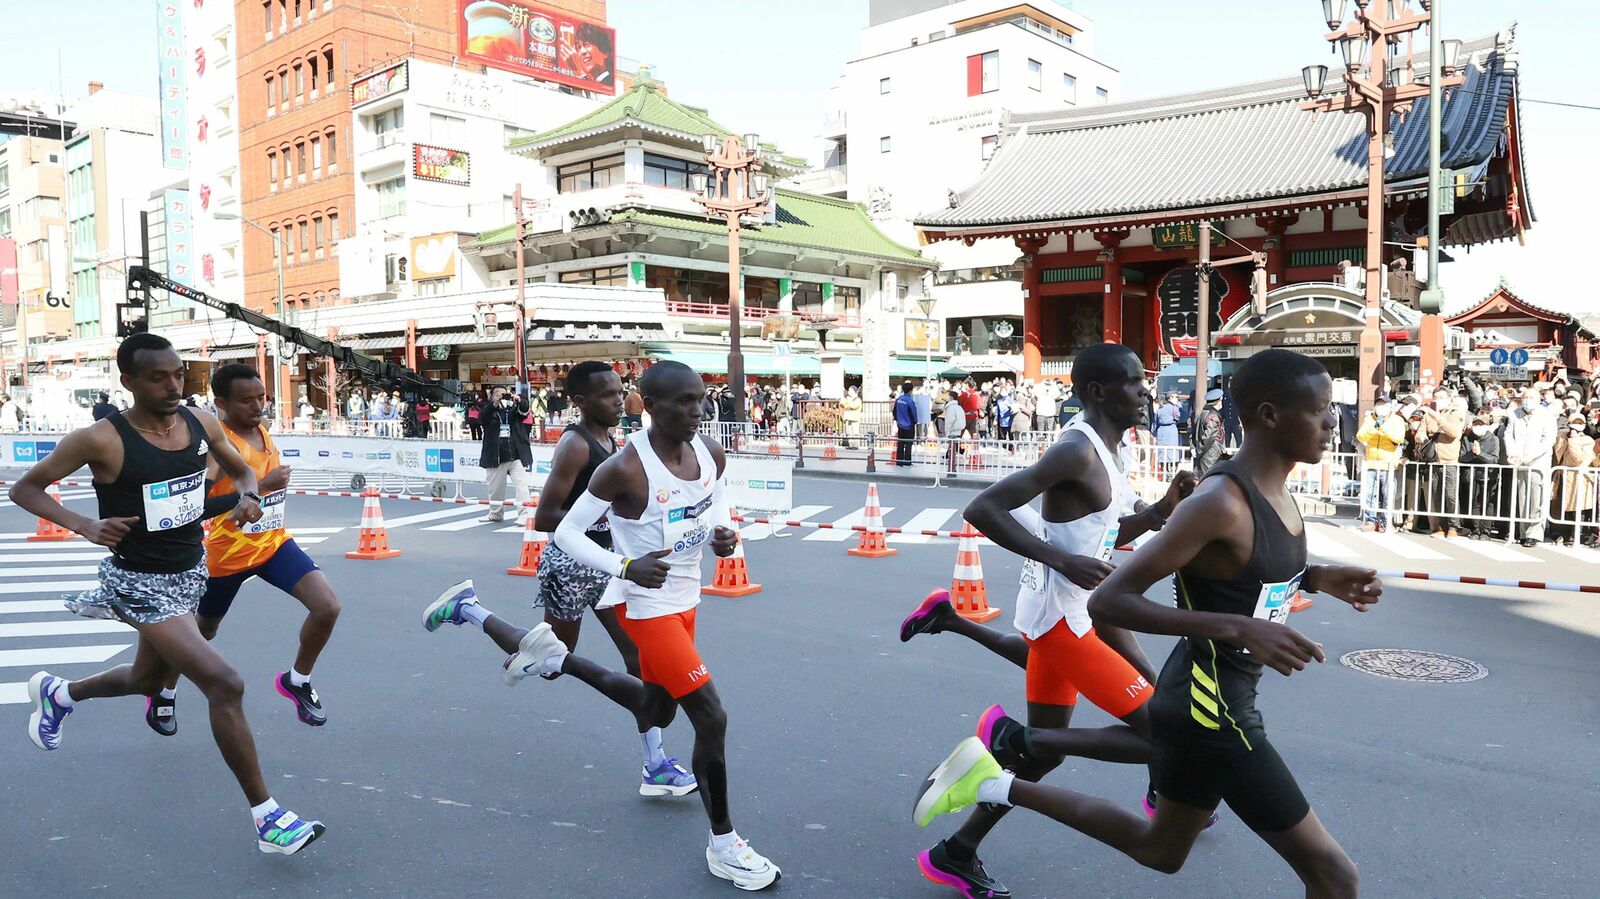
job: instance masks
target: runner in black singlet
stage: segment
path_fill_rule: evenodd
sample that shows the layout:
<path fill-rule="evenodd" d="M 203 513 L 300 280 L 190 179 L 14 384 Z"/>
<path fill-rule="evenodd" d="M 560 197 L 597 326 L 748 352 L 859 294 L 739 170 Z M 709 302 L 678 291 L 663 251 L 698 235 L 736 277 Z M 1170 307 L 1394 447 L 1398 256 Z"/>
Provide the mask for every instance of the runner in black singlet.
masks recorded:
<path fill-rule="evenodd" d="M 99 587 L 66 601 L 69 609 L 88 617 L 117 619 L 135 628 L 139 636 L 135 661 L 73 683 L 41 670 L 30 679 L 29 738 L 42 750 L 60 747 L 62 723 L 79 702 L 95 698 L 154 694 L 172 669 L 195 683 L 209 703 L 213 736 L 250 803 L 261 852 L 293 854 L 324 833 L 322 823 L 303 820 L 271 800 L 257 762 L 255 745 L 242 705 L 244 686 L 238 674 L 201 635 L 193 615 L 206 586 L 207 569 L 201 537 L 208 455 L 234 483 L 240 496 L 233 520 L 254 523 L 262 516 L 257 479 L 211 415 L 181 406 L 186 368 L 168 340 L 145 332 L 121 343 L 116 357 L 122 384 L 133 396 L 133 407 L 66 436 L 51 454 L 28 471 L 10 491 L 10 498 L 19 506 L 113 551 L 99 566 Z M 86 465 L 91 469 L 99 505 L 98 520 L 79 515 L 45 494 L 47 486 Z"/>
<path fill-rule="evenodd" d="M 542 489 L 535 515 L 536 530 L 552 535 L 567 512 L 586 491 L 595 470 L 618 451 L 613 434 L 622 417 L 623 399 L 620 377 L 604 362 L 584 361 L 571 368 L 565 391 L 581 414 L 579 421 L 568 426 L 555 448 L 550 473 Z M 584 610 L 591 607 L 616 646 L 630 675 L 640 677 L 638 650 L 622 628 L 616 607 L 602 601 L 613 578 L 608 574 L 580 564 L 552 540 L 539 565 L 540 588 L 533 604 L 544 608 L 544 621 L 569 650 L 577 645 Z M 450 587 L 424 611 L 424 625 L 430 632 L 445 623 L 480 622 L 485 633 L 502 649 L 514 656 L 529 632 L 482 608 L 470 579 Z M 695 777 L 664 752 L 661 731 L 645 718 L 635 715 L 644 758 L 640 794 L 651 797 L 687 795 L 697 789 Z M 585 533 L 591 539 L 609 550 L 613 540 L 604 519 Z"/>
<path fill-rule="evenodd" d="M 1306 565 L 1304 524 L 1284 484 L 1294 464 L 1319 462 L 1332 436 L 1331 380 L 1316 359 L 1274 348 L 1251 356 L 1234 374 L 1232 387 L 1245 431 L 1244 445 L 1232 461 L 1213 470 L 1158 535 L 1117 568 L 1093 593 L 1088 609 L 1097 623 L 1181 637 L 1160 676 L 1150 707 L 1153 731 L 1164 752 L 1156 770 L 1157 810 L 1151 821 L 1093 796 L 1024 781 L 1004 772 L 976 738 L 965 741 L 924 783 L 915 808 L 918 824 L 981 801 L 1004 803 L 1040 812 L 1113 847 L 1148 867 L 1170 873 L 1180 870 L 1213 809 L 1222 800 L 1286 860 L 1305 884 L 1307 897 L 1354 897 L 1358 890 L 1357 869 L 1311 809 L 1287 767 L 1268 740 L 1254 700 L 1263 666 L 1287 675 L 1325 659 L 1321 647 L 1283 622 L 1296 589 L 1327 593 L 1364 612 L 1382 594 L 1376 571 L 1348 566 Z M 1152 584 L 1177 574 L 1178 607 L 1168 608 L 1143 598 Z"/>

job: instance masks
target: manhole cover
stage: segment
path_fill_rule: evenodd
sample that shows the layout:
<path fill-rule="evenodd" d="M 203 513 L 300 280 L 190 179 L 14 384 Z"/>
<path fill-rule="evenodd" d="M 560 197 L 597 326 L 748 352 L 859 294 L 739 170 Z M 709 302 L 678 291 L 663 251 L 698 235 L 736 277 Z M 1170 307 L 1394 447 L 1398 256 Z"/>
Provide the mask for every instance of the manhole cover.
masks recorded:
<path fill-rule="evenodd" d="M 1340 657 L 1340 663 L 1355 670 L 1385 678 L 1432 683 L 1464 683 L 1478 680 L 1487 676 L 1488 668 L 1471 660 L 1444 654 L 1417 650 L 1395 649 L 1368 649 L 1349 652 Z"/>

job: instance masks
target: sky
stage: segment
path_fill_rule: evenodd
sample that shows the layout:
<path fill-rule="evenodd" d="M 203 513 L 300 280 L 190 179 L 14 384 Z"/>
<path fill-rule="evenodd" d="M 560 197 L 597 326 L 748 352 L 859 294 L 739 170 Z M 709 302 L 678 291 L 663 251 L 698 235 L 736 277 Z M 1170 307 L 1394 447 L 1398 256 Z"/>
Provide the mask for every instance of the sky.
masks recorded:
<path fill-rule="evenodd" d="M 1576 313 L 1600 312 L 1600 302 L 1586 263 L 1599 217 L 1593 161 L 1600 152 L 1600 110 L 1553 106 L 1540 100 L 1600 106 L 1594 78 L 1564 81 L 1561 76 L 1589 72 L 1600 41 L 1600 19 L 1583 0 L 1547 0 L 1514 4 L 1499 0 L 1434 0 L 1445 11 L 1444 34 L 1469 40 L 1518 22 L 1525 160 L 1535 221 L 1524 246 L 1511 241 L 1459 253 L 1442 271 L 1447 310 L 1466 308 L 1490 293 L 1503 276 L 1518 295 L 1534 304 Z M 678 100 L 709 108 L 714 117 L 737 132 L 754 131 L 790 152 L 817 158 L 815 137 L 828 106 L 828 91 L 857 50 L 859 30 L 867 23 L 866 0 L 613 0 L 607 8 L 621 57 L 651 65 Z M 1292 75 L 1309 63 L 1332 63 L 1318 0 L 1073 0 L 1070 5 L 1093 21 L 1098 58 L 1121 72 L 1124 101 Z M 90 79 L 132 92 L 155 95 L 154 3 L 149 0 L 77 0 L 72 4 L 9 0 L 6 18 L 10 34 L 61 35 L 69 25 L 73 44 L 60 58 L 68 96 L 81 96 Z M 56 40 L 15 41 L 0 58 L 0 96 L 31 90 L 58 91 Z"/>

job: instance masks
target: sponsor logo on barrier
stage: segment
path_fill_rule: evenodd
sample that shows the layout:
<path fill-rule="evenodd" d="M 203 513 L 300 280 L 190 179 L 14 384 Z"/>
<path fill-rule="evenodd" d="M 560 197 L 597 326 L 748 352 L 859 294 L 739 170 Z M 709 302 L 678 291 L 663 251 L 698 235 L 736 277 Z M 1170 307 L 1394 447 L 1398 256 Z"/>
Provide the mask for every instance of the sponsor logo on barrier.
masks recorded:
<path fill-rule="evenodd" d="M 405 467 L 410 468 L 418 468 L 420 465 L 418 454 L 414 451 L 403 451 L 398 454 L 398 458 Z"/>
<path fill-rule="evenodd" d="M 779 480 L 768 480 L 766 483 L 766 489 L 771 490 L 782 490 L 786 488 L 786 482 Z"/>
<path fill-rule="evenodd" d="M 374 461 L 378 458 L 378 454 L 374 452 L 369 452 L 365 454 L 365 459 Z"/>
<path fill-rule="evenodd" d="M 317 452 L 319 458 L 329 458 L 331 455 L 330 451 L 321 450 Z"/>
<path fill-rule="evenodd" d="M 301 454 L 300 450 L 296 449 L 282 449 L 281 454 L 283 458 L 298 458 Z"/>
<path fill-rule="evenodd" d="M 552 462 L 549 460 L 540 460 L 535 462 L 535 471 L 539 474 L 550 474 L 552 467 Z"/>
<path fill-rule="evenodd" d="M 393 459 L 394 454 L 390 452 L 381 452 L 376 455 L 379 460 L 388 461 Z"/>
<path fill-rule="evenodd" d="M 431 473 L 453 473 L 455 469 L 454 449 L 430 449 L 425 451 L 425 469 Z"/>
<path fill-rule="evenodd" d="M 341 458 L 347 459 L 351 459 L 355 457 L 355 453 L 352 451 L 341 451 Z"/>
<path fill-rule="evenodd" d="M 33 462 L 47 457 L 56 447 L 56 441 L 23 441 L 19 440 L 13 444 L 13 461 L 20 462 Z"/>

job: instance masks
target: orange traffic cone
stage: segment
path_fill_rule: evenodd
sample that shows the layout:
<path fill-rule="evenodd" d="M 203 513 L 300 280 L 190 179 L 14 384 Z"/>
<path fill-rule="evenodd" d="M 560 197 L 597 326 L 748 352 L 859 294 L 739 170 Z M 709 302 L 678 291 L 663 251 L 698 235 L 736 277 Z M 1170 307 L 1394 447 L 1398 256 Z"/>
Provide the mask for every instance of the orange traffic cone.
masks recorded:
<path fill-rule="evenodd" d="M 703 587 L 702 593 L 721 597 L 740 597 L 750 595 L 761 591 L 763 586 L 751 582 L 749 578 L 742 539 L 735 546 L 733 554 L 729 557 L 717 559 L 712 585 Z M 732 515 L 738 515 L 737 509 L 732 509 Z"/>
<path fill-rule="evenodd" d="M 875 483 L 868 484 L 865 510 L 865 529 L 860 535 L 858 545 L 847 550 L 848 555 L 870 558 L 880 558 L 896 555 L 898 551 L 887 547 L 886 538 L 877 488 Z"/>
<path fill-rule="evenodd" d="M 838 449 L 834 444 L 825 445 L 821 458 L 825 461 L 837 461 L 839 458 Z"/>
<path fill-rule="evenodd" d="M 769 455 L 773 457 L 779 457 L 781 454 L 781 450 L 780 445 L 776 442 L 771 442 L 769 445 Z"/>
<path fill-rule="evenodd" d="M 526 525 L 523 535 L 518 565 L 507 569 L 507 574 L 521 576 L 537 576 L 539 567 L 548 537 L 535 530 L 534 503 L 530 500 L 525 506 Z"/>
<path fill-rule="evenodd" d="M 1306 610 L 1313 606 L 1313 601 L 1302 592 L 1297 592 L 1290 602 L 1290 612 L 1294 613 Z"/>
<path fill-rule="evenodd" d="M 401 555 L 400 551 L 390 547 L 379 501 L 379 493 L 375 487 L 369 486 L 362 494 L 364 501 L 357 549 L 345 554 L 348 559 L 377 560 L 393 558 Z"/>
<path fill-rule="evenodd" d="M 999 616 L 1000 610 L 987 605 L 985 580 L 982 572 L 978 541 L 980 535 L 964 520 L 959 535 L 958 549 L 951 590 L 952 601 L 956 612 L 964 618 L 979 623 L 985 623 Z"/>
<path fill-rule="evenodd" d="M 36 533 L 26 538 L 27 542 L 52 542 L 69 540 L 76 536 L 73 532 L 47 519 L 40 517 L 37 522 Z M 48 487 L 46 493 L 60 505 L 61 500 L 58 482 L 52 482 Z"/>

